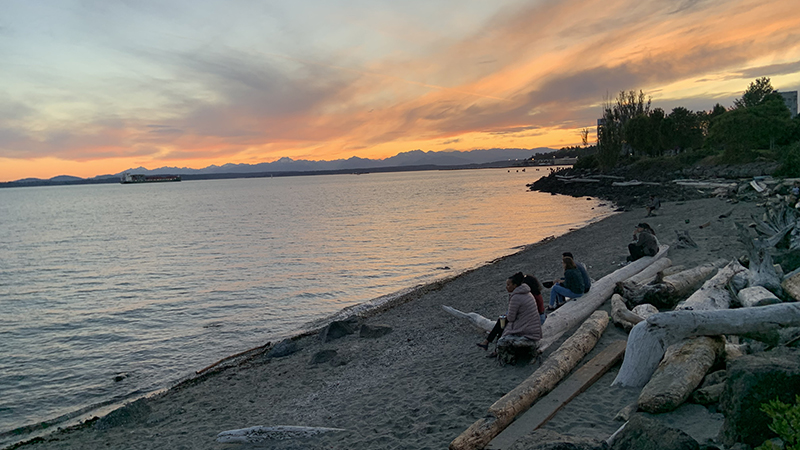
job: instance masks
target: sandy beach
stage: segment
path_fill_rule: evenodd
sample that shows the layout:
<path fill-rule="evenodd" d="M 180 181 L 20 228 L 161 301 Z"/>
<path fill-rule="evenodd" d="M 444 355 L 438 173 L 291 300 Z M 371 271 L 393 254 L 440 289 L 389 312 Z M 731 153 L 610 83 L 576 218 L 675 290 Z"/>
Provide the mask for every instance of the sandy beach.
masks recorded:
<path fill-rule="evenodd" d="M 442 304 L 493 318 L 506 310 L 505 278 L 518 271 L 534 274 L 544 281 L 561 276 L 560 253 L 571 250 L 577 260 L 586 264 L 593 279 L 598 279 L 621 267 L 636 223 L 646 221 L 654 228 L 662 244 L 672 245 L 668 255 L 675 265 L 691 266 L 720 258 L 731 259 L 743 255 L 743 245 L 735 238 L 734 221 L 749 223 L 751 215 L 761 210 L 754 202 L 733 203 L 713 198 L 681 202 L 664 202 L 657 216 L 645 218 L 644 208 L 620 213 L 555 239 L 549 239 L 441 283 L 420 287 L 389 306 L 362 317 L 364 324 L 389 326 L 392 332 L 372 339 L 353 334 L 324 343 L 316 333 L 292 340 L 296 351 L 284 357 L 268 357 L 269 346 L 234 364 L 220 366 L 152 398 L 140 400 L 90 424 L 62 430 L 20 447 L 26 449 L 224 449 L 249 448 L 308 449 L 443 449 L 476 420 L 484 416 L 488 407 L 530 375 L 538 365 L 501 366 L 474 344 L 484 337 L 477 328 L 442 311 Z M 613 420 L 616 413 L 636 399 L 638 389 L 610 388 L 619 364 L 561 411 L 543 429 L 567 435 L 605 439 L 621 425 Z M 278 425 L 340 428 L 345 430 L 295 440 L 267 441 L 256 444 L 225 444 L 214 441 L 220 431 L 257 426 Z M 591 358 L 612 341 L 626 338 L 626 332 L 610 324 L 596 348 L 584 360 Z M 698 249 L 675 249 L 676 231 L 688 230 Z"/>

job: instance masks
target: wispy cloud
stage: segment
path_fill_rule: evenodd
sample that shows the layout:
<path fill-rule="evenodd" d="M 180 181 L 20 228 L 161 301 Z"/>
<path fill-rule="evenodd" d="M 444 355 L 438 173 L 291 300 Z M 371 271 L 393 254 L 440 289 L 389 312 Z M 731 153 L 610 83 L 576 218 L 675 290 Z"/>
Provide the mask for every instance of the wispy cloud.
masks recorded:
<path fill-rule="evenodd" d="M 172 0 L 166 2 L 125 4 L 65 2 L 54 12 L 45 4 L 13 4 L 0 21 L 0 57 L 5 63 L 0 79 L 0 157 L 16 161 L 14 171 L 47 156 L 67 161 L 126 161 L 138 165 L 198 165 L 214 163 L 271 161 L 283 156 L 323 159 L 388 156 L 412 148 L 465 150 L 481 147 L 557 146 L 566 139 L 579 140 L 573 130 L 593 125 L 604 97 L 629 89 L 642 89 L 654 95 L 654 103 L 695 105 L 705 109 L 743 89 L 752 79 L 762 76 L 780 77 L 782 90 L 800 86 L 800 14 L 788 1 L 686 0 L 677 4 L 646 0 L 571 0 L 501 1 L 490 5 L 484 1 L 387 3 L 312 2 L 306 5 Z M 25 175 L 0 171 L 0 179 L 16 179 Z"/>

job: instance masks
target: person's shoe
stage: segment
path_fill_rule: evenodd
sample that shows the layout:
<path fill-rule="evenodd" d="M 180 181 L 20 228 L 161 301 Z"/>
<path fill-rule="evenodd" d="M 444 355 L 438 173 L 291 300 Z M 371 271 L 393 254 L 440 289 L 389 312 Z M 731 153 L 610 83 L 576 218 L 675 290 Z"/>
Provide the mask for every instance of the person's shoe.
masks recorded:
<path fill-rule="evenodd" d="M 476 345 L 484 350 L 488 350 L 488 344 L 477 343 Z"/>
<path fill-rule="evenodd" d="M 557 307 L 549 305 L 548 305 L 545 310 L 547 312 L 552 312 L 556 310 L 557 308 Z"/>
<path fill-rule="evenodd" d="M 556 310 L 557 309 L 565 305 L 566 303 L 566 301 L 562 302 L 558 302 L 556 306 Z"/>

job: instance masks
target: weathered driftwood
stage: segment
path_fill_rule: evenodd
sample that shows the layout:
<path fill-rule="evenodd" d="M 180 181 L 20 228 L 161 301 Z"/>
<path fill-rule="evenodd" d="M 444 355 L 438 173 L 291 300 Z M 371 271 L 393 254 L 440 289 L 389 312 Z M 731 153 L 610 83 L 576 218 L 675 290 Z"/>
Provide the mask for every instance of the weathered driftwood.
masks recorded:
<path fill-rule="evenodd" d="M 721 337 L 700 336 L 682 341 L 669 347 L 653 375 L 640 394 L 638 401 L 639 409 L 655 414 L 672 411 L 682 404 L 700 384 L 708 371 L 722 354 L 725 348 L 725 340 Z"/>
<path fill-rule="evenodd" d="M 657 281 L 661 281 L 665 277 L 676 274 L 688 269 L 683 265 L 671 265 L 659 273 L 660 279 L 657 279 Z"/>
<path fill-rule="evenodd" d="M 691 310 L 698 311 L 705 310 L 726 309 L 730 307 L 732 296 L 727 286 L 736 274 L 747 271 L 738 261 L 734 260 L 718 271 L 717 274 L 703 284 L 701 288 L 694 292 L 690 297 L 683 301 L 678 303 L 675 310 Z"/>
<path fill-rule="evenodd" d="M 567 331 L 575 327 L 588 317 L 598 308 L 610 298 L 617 283 L 638 273 L 665 256 L 669 247 L 663 244 L 656 255 L 652 257 L 643 257 L 594 282 L 590 291 L 578 299 L 567 303 L 548 316 L 543 326 L 543 338 L 540 343 L 540 348 L 542 352 L 556 341 Z"/>
<path fill-rule="evenodd" d="M 254 443 L 269 440 L 283 440 L 309 437 L 314 435 L 324 433 L 348 431 L 344 429 L 317 427 L 289 426 L 256 426 L 252 427 L 225 431 L 219 433 L 216 438 L 217 442 L 224 443 Z"/>
<path fill-rule="evenodd" d="M 639 286 L 647 284 L 655 280 L 660 272 L 671 266 L 672 262 L 670 259 L 665 257 L 657 260 L 640 272 L 621 282 L 624 286 Z"/>
<path fill-rule="evenodd" d="M 623 292 L 622 294 L 627 300 L 628 305 L 637 305 L 647 303 L 663 308 L 672 308 L 682 299 L 689 295 L 701 283 L 713 274 L 717 269 L 725 264 L 725 260 L 719 260 L 714 262 L 701 265 L 672 275 L 666 276 L 656 282 L 645 285 L 628 287 L 624 283 L 621 287 Z"/>
<path fill-rule="evenodd" d="M 773 247 L 782 240 L 785 235 L 793 230 L 797 223 L 797 212 L 792 208 L 787 207 L 786 203 L 780 203 L 777 208 L 768 208 L 764 214 L 763 219 L 753 216 L 756 231 L 764 236 L 769 246 Z"/>
<path fill-rule="evenodd" d="M 679 231 L 675 230 L 677 237 L 677 241 L 676 248 L 698 248 L 698 246 L 694 240 L 690 236 L 688 230 Z"/>
<path fill-rule="evenodd" d="M 512 422 L 516 416 L 528 409 L 537 399 L 551 391 L 562 378 L 567 375 L 596 344 L 608 324 L 608 315 L 603 311 L 596 311 L 579 327 L 577 331 L 546 359 L 536 371 L 519 385 L 496 402 L 490 407 L 486 416 L 477 421 L 452 441 L 449 448 L 453 450 L 482 449 L 496 436 Z"/>
<path fill-rule="evenodd" d="M 611 319 L 614 324 L 628 331 L 636 324 L 644 320 L 644 318 L 634 313 L 628 309 L 623 298 L 618 294 L 612 294 L 611 303 Z"/>
<path fill-rule="evenodd" d="M 774 266 L 770 250 L 775 244 L 766 239 L 752 238 L 747 228 L 736 222 L 740 241 L 745 244 L 747 249 L 749 258 L 748 275 L 750 286 L 763 286 L 780 295 L 782 293 L 781 282 L 781 277 L 778 275 Z"/>
<path fill-rule="evenodd" d="M 739 304 L 743 307 L 753 307 L 779 303 L 782 301 L 766 288 L 762 286 L 752 286 L 741 290 L 736 294 Z"/>
<path fill-rule="evenodd" d="M 702 311 L 679 310 L 656 314 L 639 323 L 632 329 L 628 339 L 628 345 L 622 366 L 612 385 L 638 387 L 645 385 L 655 370 L 667 347 L 687 337 L 698 336 L 736 335 L 768 331 L 790 326 L 800 326 L 800 303 L 783 303 L 753 308 L 745 308 Z"/>
<path fill-rule="evenodd" d="M 442 305 L 442 309 L 454 316 L 460 318 L 465 319 L 469 321 L 478 328 L 487 332 L 491 331 L 495 324 L 495 322 L 477 313 L 472 312 L 470 313 L 465 313 L 449 306 Z"/>
<path fill-rule="evenodd" d="M 631 312 L 644 319 L 646 319 L 651 316 L 655 314 L 659 313 L 659 310 L 654 306 L 650 304 L 642 304 L 638 305 L 631 310 Z"/>

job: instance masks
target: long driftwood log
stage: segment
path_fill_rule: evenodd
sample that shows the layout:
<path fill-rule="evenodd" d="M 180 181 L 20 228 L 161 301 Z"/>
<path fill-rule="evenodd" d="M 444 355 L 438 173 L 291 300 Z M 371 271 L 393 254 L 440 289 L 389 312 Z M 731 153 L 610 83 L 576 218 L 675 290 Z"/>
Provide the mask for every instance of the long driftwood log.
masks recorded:
<path fill-rule="evenodd" d="M 644 257 L 623 267 L 593 283 L 590 291 L 579 298 L 569 302 L 549 315 L 543 326 L 543 338 L 540 343 L 540 348 L 542 352 L 555 342 L 567 331 L 581 323 L 611 297 L 618 282 L 625 280 L 638 273 L 665 256 L 669 247 L 663 244 L 656 255 L 652 257 Z"/>
<path fill-rule="evenodd" d="M 608 324 L 608 315 L 603 311 L 597 311 L 586 320 L 571 337 L 549 356 L 535 372 L 514 389 L 490 406 L 487 415 L 477 421 L 452 441 L 449 450 L 463 450 L 482 449 L 513 421 L 515 417 L 528 409 L 538 399 L 552 390 L 560 380 L 564 377 L 594 348 Z"/>
<path fill-rule="evenodd" d="M 730 291 L 727 287 L 733 277 L 748 270 L 737 261 L 733 260 L 717 272 L 717 274 L 703 284 L 701 288 L 696 291 L 687 299 L 679 303 L 675 308 L 677 310 L 695 310 L 693 311 L 708 310 L 725 309 L 729 308 L 732 300 L 732 296 Z"/>
<path fill-rule="evenodd" d="M 495 322 L 477 313 L 472 312 L 470 313 L 465 313 L 449 306 L 442 305 L 442 309 L 447 312 L 456 317 L 468 320 L 469 321 L 478 328 L 487 332 L 491 331 L 495 324 Z"/>
<path fill-rule="evenodd" d="M 667 347 L 687 337 L 701 336 L 738 335 L 756 332 L 762 332 L 792 326 L 800 326 L 800 303 L 783 303 L 759 307 L 702 311 L 680 310 L 656 314 L 639 323 L 632 329 L 628 339 L 628 345 L 622 366 L 612 385 L 619 385 L 629 387 L 642 387 L 649 381 Z"/>
<path fill-rule="evenodd" d="M 657 260 L 645 269 L 622 282 L 623 285 L 632 288 L 635 286 L 641 286 L 650 283 L 656 279 L 659 273 L 665 270 L 672 265 L 672 261 L 668 258 L 665 257 Z"/>
<path fill-rule="evenodd" d="M 682 341 L 669 347 L 653 375 L 640 394 L 638 401 L 639 409 L 655 414 L 672 411 L 682 404 L 700 384 L 708 371 L 722 354 L 725 348 L 725 339 L 720 336 L 711 337 L 707 336 L 700 336 Z"/>
<path fill-rule="evenodd" d="M 612 294 L 611 303 L 611 319 L 615 325 L 619 326 L 628 331 L 636 324 L 644 320 L 644 318 L 634 313 L 627 308 L 624 298 L 618 294 Z"/>
<path fill-rule="evenodd" d="M 719 268 L 723 266 L 726 261 L 721 259 L 717 261 L 705 264 L 664 277 L 651 284 L 639 285 L 625 282 L 618 286 L 617 291 L 626 299 L 629 306 L 633 306 L 648 303 L 660 308 L 673 308 L 682 299 L 690 294 L 703 282 L 711 276 Z"/>

